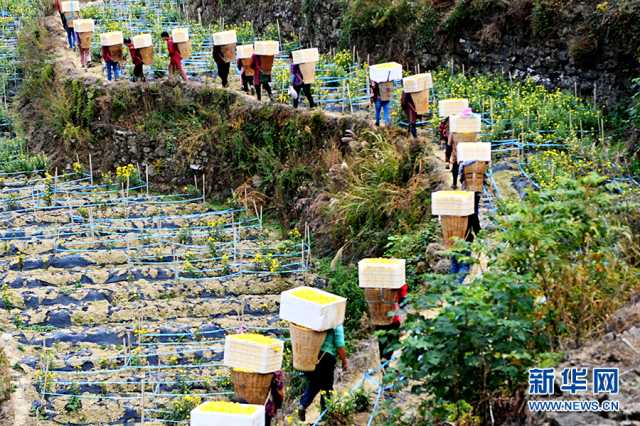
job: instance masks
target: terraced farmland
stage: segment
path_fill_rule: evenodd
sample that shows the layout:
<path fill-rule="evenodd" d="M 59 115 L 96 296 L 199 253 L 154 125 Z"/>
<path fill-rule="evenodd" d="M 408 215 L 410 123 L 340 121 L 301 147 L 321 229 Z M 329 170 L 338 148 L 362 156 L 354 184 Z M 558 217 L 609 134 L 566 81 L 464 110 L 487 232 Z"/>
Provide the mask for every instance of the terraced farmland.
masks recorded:
<path fill-rule="evenodd" d="M 227 371 L 221 368 L 222 344 L 226 332 L 251 329 L 278 334 L 282 331 L 276 312 L 279 292 L 313 279 L 307 272 L 309 249 L 307 236 L 294 231 L 287 240 L 274 241 L 262 225 L 259 211 L 249 212 L 243 209 L 214 209 L 198 195 L 148 196 L 145 185 L 130 166 L 131 176 L 121 170 L 119 183 L 97 185 L 79 172 L 61 176 L 5 175 L 1 195 L 2 284 L 3 323 L 12 324 L 11 332 L 23 354 L 22 363 L 30 368 L 40 397 L 33 402 L 33 411 L 47 424 L 86 424 L 89 419 L 98 419 L 105 424 L 121 424 L 142 419 L 180 419 L 179 406 L 193 398 L 229 397 L 230 385 Z"/>

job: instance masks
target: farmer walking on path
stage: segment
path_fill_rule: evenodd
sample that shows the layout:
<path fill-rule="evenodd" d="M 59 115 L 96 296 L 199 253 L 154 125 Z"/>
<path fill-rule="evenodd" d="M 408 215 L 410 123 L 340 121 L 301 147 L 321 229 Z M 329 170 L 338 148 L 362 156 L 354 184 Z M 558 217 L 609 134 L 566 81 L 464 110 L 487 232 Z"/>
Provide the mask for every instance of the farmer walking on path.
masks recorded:
<path fill-rule="evenodd" d="M 167 43 L 167 48 L 170 60 L 169 64 L 168 71 L 170 77 L 178 73 L 180 74 L 184 81 L 189 81 L 188 77 L 183 67 L 182 62 L 182 58 L 179 50 L 169 35 L 165 30 L 161 35 L 162 39 Z"/>
<path fill-rule="evenodd" d="M 124 42 L 128 48 L 134 68 L 133 71 L 133 81 L 137 81 L 139 79 L 145 81 L 143 70 L 143 61 L 138 49 L 135 48 L 130 38 L 125 38 Z"/>
<path fill-rule="evenodd" d="M 321 410 L 324 411 L 326 404 L 327 393 L 333 390 L 334 375 L 337 357 L 341 360 L 343 370 L 347 370 L 348 366 L 343 325 L 339 325 L 335 329 L 329 330 L 321 347 L 318 362 L 314 371 L 303 373 L 307 379 L 307 384 L 303 395 L 300 401 L 300 406 L 298 410 L 298 414 L 301 421 L 306 421 L 306 409 L 311 405 L 317 394 L 321 392 Z"/>

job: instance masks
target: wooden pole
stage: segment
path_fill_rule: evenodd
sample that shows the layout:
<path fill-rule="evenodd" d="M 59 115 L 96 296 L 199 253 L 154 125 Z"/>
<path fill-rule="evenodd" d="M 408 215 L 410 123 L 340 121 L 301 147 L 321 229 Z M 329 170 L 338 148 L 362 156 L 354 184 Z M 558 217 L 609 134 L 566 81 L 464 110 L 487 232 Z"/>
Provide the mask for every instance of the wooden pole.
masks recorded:
<path fill-rule="evenodd" d="M 90 153 L 89 155 L 89 160 L 90 178 L 90 183 L 92 187 L 94 183 L 93 180 L 93 172 L 92 161 L 92 157 Z"/>
<path fill-rule="evenodd" d="M 202 179 L 202 201 L 203 205 L 205 203 L 206 195 L 206 190 L 205 186 L 206 180 L 205 175 L 203 172 Z"/>
<path fill-rule="evenodd" d="M 149 196 L 149 170 L 148 165 L 149 164 L 145 163 L 145 172 L 146 190 L 146 194 L 148 198 Z"/>

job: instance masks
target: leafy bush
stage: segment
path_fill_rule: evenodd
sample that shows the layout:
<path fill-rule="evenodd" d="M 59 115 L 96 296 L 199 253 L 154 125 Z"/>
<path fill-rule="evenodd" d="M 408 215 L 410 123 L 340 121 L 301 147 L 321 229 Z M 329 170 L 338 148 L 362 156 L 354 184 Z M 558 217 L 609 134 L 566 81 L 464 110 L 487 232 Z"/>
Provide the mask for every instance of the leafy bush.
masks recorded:
<path fill-rule="evenodd" d="M 625 303 L 640 289 L 639 270 L 628 263 L 622 254 L 623 247 L 630 237 L 627 229 L 617 215 L 638 208 L 638 202 L 619 190 L 615 184 L 608 184 L 605 178 L 591 174 L 577 180 L 565 179 L 555 189 L 539 192 L 530 192 L 524 200 L 503 204 L 499 222 L 503 230 L 494 237 L 503 243 L 495 261 L 497 266 L 531 278 L 537 287 L 535 294 L 544 301 L 540 309 L 548 321 L 547 332 L 556 338 L 568 336 L 578 345 L 584 338 L 599 332 L 608 316 Z"/>
<path fill-rule="evenodd" d="M 436 223 L 432 220 L 416 226 L 417 231 L 409 233 L 389 236 L 384 255 L 387 257 L 406 259 L 406 275 L 410 290 L 418 286 L 421 274 L 428 272 L 427 267 L 426 250 L 428 245 L 437 240 Z"/>
<path fill-rule="evenodd" d="M 327 399 L 326 414 L 325 416 L 327 424 L 331 426 L 348 426 L 354 424 L 354 413 L 367 411 L 371 403 L 369 396 L 363 388 L 359 388 L 354 391 L 341 393 L 335 391 L 331 391 Z"/>
<path fill-rule="evenodd" d="M 437 420 L 449 419 L 451 410 L 445 406 L 452 402 L 466 401 L 483 412 L 491 398 L 500 395 L 511 395 L 521 387 L 528 367 L 534 364 L 536 352 L 546 350 L 547 344 L 543 336 L 544 322 L 535 316 L 535 299 L 531 291 L 536 287 L 528 280 L 514 273 L 486 273 L 469 284 L 461 287 L 452 277 L 444 276 L 430 278 L 432 286 L 428 294 L 411 298 L 413 308 L 408 315 L 405 327 L 408 332 L 407 338 L 403 341 L 399 370 L 406 377 L 417 382 L 412 388 L 412 392 L 434 395 L 434 399 L 424 402 Z M 421 311 L 430 310 L 434 315 L 423 315 Z"/>
<path fill-rule="evenodd" d="M 198 396 L 193 396 L 185 395 L 185 396 L 174 398 L 170 404 L 167 412 L 162 414 L 162 419 L 171 422 L 181 422 L 189 419 L 191 411 L 196 407 L 201 404 L 202 398 Z"/>
<path fill-rule="evenodd" d="M 534 0 L 531 21 L 532 30 L 535 35 L 541 37 L 546 35 L 554 26 L 557 7 L 557 0 Z"/>
<path fill-rule="evenodd" d="M 406 231 L 430 217 L 429 203 L 431 191 L 437 183 L 429 157 L 431 148 L 425 145 L 402 146 L 378 134 L 366 133 L 362 136 L 367 139 L 367 146 L 358 155 L 347 159 L 343 176 L 344 184 L 331 194 L 332 203 L 326 207 L 323 213 L 334 227 L 334 232 L 350 244 L 352 252 L 364 255 L 373 255 L 381 253 L 390 232 Z"/>
<path fill-rule="evenodd" d="M 409 28 L 415 20 L 416 10 L 416 3 L 423 3 L 407 0 L 356 0 L 350 2 L 342 17 L 342 38 L 341 43 L 343 47 L 347 48 L 352 44 L 352 40 L 360 38 L 365 39 L 372 45 L 378 42 L 387 41 L 401 28 Z"/>
<path fill-rule="evenodd" d="M 428 4 L 418 9 L 416 28 L 416 46 L 420 49 L 432 49 L 436 47 L 436 32 L 440 23 L 441 18 L 438 12 L 431 4 Z"/>

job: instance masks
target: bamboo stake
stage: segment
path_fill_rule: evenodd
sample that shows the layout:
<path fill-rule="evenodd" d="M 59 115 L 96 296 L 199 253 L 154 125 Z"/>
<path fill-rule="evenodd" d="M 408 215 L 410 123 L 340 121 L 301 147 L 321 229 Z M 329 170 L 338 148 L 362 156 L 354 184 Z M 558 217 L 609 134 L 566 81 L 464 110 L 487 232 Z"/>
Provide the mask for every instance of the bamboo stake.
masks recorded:
<path fill-rule="evenodd" d="M 146 194 L 148 198 L 149 196 L 149 170 L 148 165 L 149 164 L 145 163 L 145 172 L 146 190 Z"/>
<path fill-rule="evenodd" d="M 92 187 L 94 183 L 93 178 L 93 172 L 92 161 L 92 157 L 90 153 L 89 156 L 89 160 L 90 178 L 90 183 Z"/>
<path fill-rule="evenodd" d="M 235 220 L 235 215 L 232 211 L 232 215 L 233 235 L 233 257 L 234 263 L 237 259 L 237 242 L 238 238 L 236 225 Z"/>
<path fill-rule="evenodd" d="M 145 382 L 146 372 L 143 372 L 143 377 L 141 380 L 141 424 L 145 426 Z"/>
<path fill-rule="evenodd" d="M 278 34 L 278 40 L 280 44 L 281 47 L 282 45 L 281 32 L 280 30 L 279 19 L 276 19 L 277 28 Z"/>
<path fill-rule="evenodd" d="M 203 172 L 202 179 L 202 201 L 203 205 L 205 203 L 206 195 L 206 191 L 205 182 L 206 182 L 205 178 L 205 174 Z"/>
<path fill-rule="evenodd" d="M 570 128 L 570 132 L 573 132 L 573 128 L 572 115 L 571 110 L 569 110 L 569 120 Z"/>
<path fill-rule="evenodd" d="M 93 214 L 93 209 L 94 208 L 90 207 L 88 209 L 90 225 L 91 235 L 92 239 L 95 239 L 94 223 Z"/>

